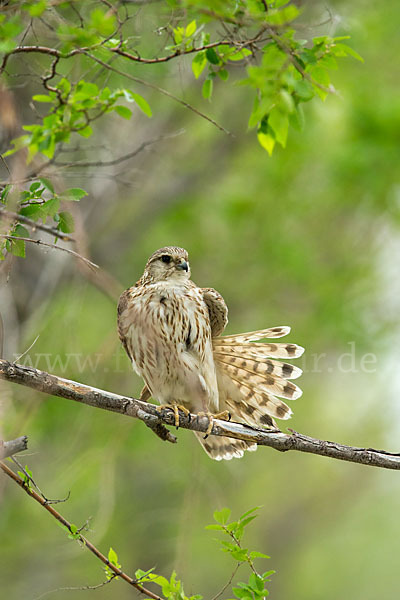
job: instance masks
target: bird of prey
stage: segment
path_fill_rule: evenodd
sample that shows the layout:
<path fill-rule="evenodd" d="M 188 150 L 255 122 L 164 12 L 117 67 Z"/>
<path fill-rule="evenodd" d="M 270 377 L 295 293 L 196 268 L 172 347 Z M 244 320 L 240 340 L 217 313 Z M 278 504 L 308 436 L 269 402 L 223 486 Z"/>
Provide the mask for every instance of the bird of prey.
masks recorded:
<path fill-rule="evenodd" d="M 262 425 L 276 431 L 274 418 L 288 419 L 293 411 L 279 398 L 296 399 L 303 393 L 291 380 L 301 376 L 301 370 L 293 365 L 276 359 L 300 357 L 304 349 L 297 345 L 272 341 L 261 343 L 257 340 L 283 337 L 289 333 L 290 328 L 281 326 L 235 335 L 221 336 L 228 321 L 228 309 L 222 296 L 213 288 L 200 288 L 191 279 L 187 252 L 182 247 L 163 247 L 153 253 L 147 261 L 143 274 L 136 284 L 121 294 L 118 306 L 118 328 L 119 336 L 135 370 L 145 382 L 140 399 L 147 401 L 151 396 L 162 406 L 170 406 L 174 411 L 177 426 L 179 422 L 178 407 L 184 411 L 209 416 L 211 432 L 213 417 L 228 418 L 254 426 Z M 252 442 L 217 436 L 195 433 L 208 455 L 217 460 L 243 456 L 245 450 L 255 450 L 257 446 Z"/>

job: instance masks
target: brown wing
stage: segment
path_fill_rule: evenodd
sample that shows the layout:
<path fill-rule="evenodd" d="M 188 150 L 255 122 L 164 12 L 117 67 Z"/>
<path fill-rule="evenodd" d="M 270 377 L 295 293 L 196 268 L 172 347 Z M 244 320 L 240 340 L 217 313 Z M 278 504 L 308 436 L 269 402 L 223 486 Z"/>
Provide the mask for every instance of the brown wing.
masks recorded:
<path fill-rule="evenodd" d="M 201 288 L 203 298 L 207 306 L 209 314 L 212 337 L 214 338 L 220 335 L 225 328 L 228 322 L 228 308 L 222 296 L 213 288 Z"/>
<path fill-rule="evenodd" d="M 129 298 L 132 287 L 122 293 L 119 299 L 117 310 L 118 320 L 118 334 L 121 342 L 124 348 L 130 359 L 132 359 L 132 357 L 128 346 L 126 337 L 127 329 L 130 323 L 127 320 L 127 310 L 129 302 Z"/>

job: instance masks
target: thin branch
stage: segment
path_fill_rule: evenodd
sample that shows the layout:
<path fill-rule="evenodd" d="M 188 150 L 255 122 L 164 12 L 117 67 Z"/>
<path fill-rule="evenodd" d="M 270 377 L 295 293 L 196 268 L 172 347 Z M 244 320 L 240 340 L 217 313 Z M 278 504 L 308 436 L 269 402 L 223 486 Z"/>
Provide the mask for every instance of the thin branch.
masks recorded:
<path fill-rule="evenodd" d="M 144 150 L 147 147 L 154 144 L 164 140 L 173 138 L 183 133 L 183 129 L 175 133 L 158 137 L 144 142 L 133 151 L 125 155 L 119 157 L 115 159 L 107 161 L 95 161 L 61 162 L 55 161 L 53 166 L 59 166 L 67 168 L 78 167 L 102 167 L 118 165 L 119 164 L 134 157 Z"/>
<path fill-rule="evenodd" d="M 109 579 L 99 584 L 91 586 L 90 585 L 82 586 L 73 586 L 56 588 L 45 592 L 34 598 L 34 600 L 40 600 L 50 594 L 56 593 L 62 591 L 78 591 L 95 590 L 105 586 L 113 581 L 116 576 L 114 576 Z"/>
<path fill-rule="evenodd" d="M 29 473 L 13 455 L 12 460 L 17 466 L 24 474 L 27 482 L 28 480 L 36 489 L 45 502 L 47 504 L 51 504 L 64 503 L 69 499 L 70 495 L 70 491 L 68 492 L 66 497 L 62 499 L 58 499 L 52 500 L 47 498 L 41 490 L 35 481 Z"/>
<path fill-rule="evenodd" d="M 131 75 L 112 66 L 98 58 L 88 52 L 84 54 L 107 69 L 116 73 L 128 79 L 157 91 L 179 103 L 196 114 L 214 125 L 221 131 L 234 138 L 233 134 L 210 117 L 205 114 L 185 101 L 177 97 L 163 88 L 137 77 Z"/>
<path fill-rule="evenodd" d="M 228 581 L 223 587 L 211 600 L 217 600 L 225 591 L 232 583 L 233 580 L 239 568 L 243 563 L 244 565 L 243 561 L 241 564 L 239 561 L 235 567 Z"/>
<path fill-rule="evenodd" d="M 227 40 L 222 40 L 220 41 L 214 42 L 201 46 L 182 50 L 178 48 L 174 53 L 158 58 L 143 58 L 138 55 L 134 55 L 125 51 L 118 47 L 116 48 L 111 48 L 110 51 L 126 58 L 132 61 L 148 64 L 155 64 L 164 63 L 180 56 L 191 54 L 220 46 L 234 46 L 244 47 L 251 44 L 253 40 L 248 40 L 240 42 L 236 42 Z"/>
<path fill-rule="evenodd" d="M 0 459 L 3 459 L 25 450 L 27 449 L 27 444 L 28 440 L 27 436 L 22 436 L 10 441 L 4 441 L 0 440 Z"/>
<path fill-rule="evenodd" d="M 16 358 L 13 362 L 16 363 L 28 353 L 36 343 L 40 336 L 40 334 L 38 334 L 34 340 L 26 350 Z"/>
<path fill-rule="evenodd" d="M 115 574 L 142 593 L 154 600 L 162 600 L 160 597 L 141 585 L 134 579 L 110 562 L 107 557 L 100 552 L 87 538 L 73 528 L 71 523 L 68 521 L 50 505 L 36 492 L 31 488 L 27 486 L 25 482 L 6 465 L 0 461 L 0 468 L 3 472 L 17 483 L 23 490 L 46 510 L 59 522 L 78 540 L 104 564 Z"/>
<path fill-rule="evenodd" d="M 110 53 L 115 53 L 130 60 L 146 64 L 155 64 L 164 63 L 178 57 L 203 51 L 220 46 L 237 46 L 241 48 L 251 44 L 253 40 L 231 41 L 233 40 L 219 40 L 221 41 L 212 42 L 201 46 L 184 49 L 178 49 L 174 52 L 165 56 L 157 58 L 143 58 L 138 55 L 131 54 L 123 50 L 119 47 L 109 49 Z M 14 54 L 23 53 L 40 53 L 55 57 L 57 61 L 61 59 L 67 59 L 79 54 L 85 53 L 86 51 L 95 49 L 102 44 L 98 44 L 94 46 L 77 48 L 69 52 L 63 52 L 55 48 L 44 46 L 34 45 L 18 46 L 9 52 L 4 57 L 3 62 L 0 68 L 0 73 L 4 70 L 9 57 Z M 52 64 L 51 69 L 52 74 L 50 77 L 51 79 L 55 74 L 56 63 Z"/>
<path fill-rule="evenodd" d="M 0 238 L 3 238 L 11 240 L 18 240 L 26 242 L 32 243 L 50 248 L 54 248 L 68 253 L 83 261 L 94 270 L 99 268 L 99 266 L 88 259 L 82 256 L 76 252 L 68 248 L 64 248 L 64 247 L 53 244 L 47 243 L 39 240 L 23 237 L 11 236 L 13 235 L 0 234 Z"/>
<path fill-rule="evenodd" d="M 72 400 L 94 407 L 153 422 L 159 419 L 165 424 L 173 426 L 175 422 L 173 410 L 167 408 L 159 409 L 155 406 L 136 399 L 122 396 L 56 376 L 30 367 L 14 364 L 5 360 L 0 360 L 0 378 L 29 387 L 48 394 Z M 211 434 L 253 442 L 261 446 L 268 446 L 282 452 L 291 450 L 315 454 L 355 463 L 395 470 L 400 470 L 400 454 L 369 448 L 354 447 L 328 441 L 321 440 L 292 431 L 288 434 L 255 428 L 244 424 L 223 421 L 215 419 Z M 187 416 L 180 412 L 180 427 L 205 433 L 208 427 L 209 421 L 207 417 L 193 415 Z"/>
<path fill-rule="evenodd" d="M 38 223 L 27 217 L 16 212 L 10 211 L 0 206 L 0 216 L 8 217 L 12 220 L 16 220 L 27 225 L 34 230 L 39 230 L 44 231 L 64 241 L 69 241 L 73 242 L 74 238 L 68 234 L 62 232 L 53 227 L 43 224 Z"/>

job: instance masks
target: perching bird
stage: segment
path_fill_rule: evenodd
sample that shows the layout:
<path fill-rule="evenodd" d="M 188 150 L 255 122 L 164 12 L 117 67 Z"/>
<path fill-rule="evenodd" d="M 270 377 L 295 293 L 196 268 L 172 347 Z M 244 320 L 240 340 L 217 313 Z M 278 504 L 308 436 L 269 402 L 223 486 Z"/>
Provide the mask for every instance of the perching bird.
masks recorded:
<path fill-rule="evenodd" d="M 288 380 L 301 376 L 301 370 L 297 367 L 274 359 L 300 357 L 304 349 L 298 345 L 283 343 L 251 343 L 266 338 L 278 338 L 289 334 L 290 327 L 275 327 L 242 334 L 220 337 L 227 323 L 228 309 L 221 295 L 213 288 L 199 288 L 191 279 L 187 251 L 178 247 L 164 247 L 153 253 L 148 260 L 143 274 L 139 281 L 121 295 L 118 306 L 118 330 L 121 341 L 132 363 L 134 370 L 146 381 L 140 398 L 147 401 L 151 396 L 161 404 L 174 408 L 177 425 L 179 421 L 178 407 L 197 414 L 201 413 L 209 415 L 212 428 L 212 415 L 226 418 L 229 414 L 233 420 L 256 426 L 264 425 L 275 429 L 274 417 L 287 420 L 293 412 L 279 397 L 295 399 L 301 396 L 301 389 Z M 205 439 L 203 434 L 195 433 L 210 457 L 217 460 L 243 456 L 245 450 L 256 450 L 256 443 L 211 435 Z"/>

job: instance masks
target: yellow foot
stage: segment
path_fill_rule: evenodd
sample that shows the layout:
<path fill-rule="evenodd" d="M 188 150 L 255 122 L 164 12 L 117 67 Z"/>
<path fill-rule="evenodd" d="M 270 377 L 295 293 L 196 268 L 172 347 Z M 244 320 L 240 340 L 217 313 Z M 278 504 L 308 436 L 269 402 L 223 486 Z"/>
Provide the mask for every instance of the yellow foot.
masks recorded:
<path fill-rule="evenodd" d="M 174 414 L 175 421 L 175 425 L 176 429 L 178 429 L 180 422 L 179 411 L 180 409 L 189 420 L 190 422 L 190 411 L 185 407 L 181 405 L 173 404 L 164 404 L 156 407 L 159 412 L 161 412 L 163 408 L 168 408 L 172 410 Z"/>
<path fill-rule="evenodd" d="M 205 439 L 209 436 L 212 430 L 214 421 L 215 419 L 219 419 L 228 421 L 231 419 L 231 415 L 228 411 L 224 411 L 219 413 L 214 414 L 209 412 L 200 412 L 198 413 L 198 417 L 207 417 L 209 421 L 207 429 L 204 438 Z"/>

